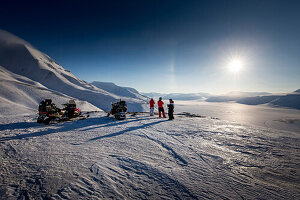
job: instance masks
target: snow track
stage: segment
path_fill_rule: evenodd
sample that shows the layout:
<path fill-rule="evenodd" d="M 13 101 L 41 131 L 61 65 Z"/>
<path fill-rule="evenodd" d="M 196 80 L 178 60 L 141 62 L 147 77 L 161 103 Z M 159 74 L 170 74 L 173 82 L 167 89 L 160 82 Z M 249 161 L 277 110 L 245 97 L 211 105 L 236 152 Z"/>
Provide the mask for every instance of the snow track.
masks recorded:
<path fill-rule="evenodd" d="M 56 199 L 256 199 L 299 199 L 300 180 L 299 169 L 300 158 L 299 153 L 300 139 L 298 133 L 280 131 L 228 122 L 216 119 L 178 116 L 174 122 L 141 114 L 134 116 L 128 116 L 127 120 L 117 121 L 100 112 L 92 114 L 90 119 L 47 126 L 37 124 L 32 120 L 33 116 L 10 118 L 1 118 L 0 131 L 0 193 L 1 199 L 45 199 L 49 198 Z"/>

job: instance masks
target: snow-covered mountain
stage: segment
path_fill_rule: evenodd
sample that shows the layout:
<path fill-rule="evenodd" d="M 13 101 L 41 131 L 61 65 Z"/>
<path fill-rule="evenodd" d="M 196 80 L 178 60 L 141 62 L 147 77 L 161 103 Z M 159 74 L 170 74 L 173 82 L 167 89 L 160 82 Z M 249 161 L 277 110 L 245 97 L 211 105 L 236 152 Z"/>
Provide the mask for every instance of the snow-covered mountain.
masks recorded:
<path fill-rule="evenodd" d="M 163 93 L 159 93 L 152 92 L 148 93 L 141 93 L 144 95 L 148 97 L 158 99 L 160 97 L 162 97 L 164 99 L 183 100 L 201 100 L 210 96 L 208 93 L 169 93 L 167 94 Z"/>
<path fill-rule="evenodd" d="M 245 97 L 249 97 L 262 96 L 271 95 L 271 93 L 265 92 L 246 92 L 236 91 L 232 91 L 223 96 L 230 96 Z"/>
<path fill-rule="evenodd" d="M 27 42 L 5 31 L 0 30 L 0 65 L 8 71 L 10 72 L 28 78 L 36 84 L 39 84 L 50 90 L 62 93 L 72 98 L 75 98 L 83 101 L 87 101 L 92 104 L 101 109 L 107 111 L 111 109 L 111 103 L 117 101 L 121 98 L 127 101 L 129 111 L 143 111 L 144 109 L 143 104 L 146 102 L 142 99 L 135 98 L 130 96 L 121 97 L 101 89 L 78 78 L 69 71 L 65 69 L 48 56 L 34 48 L 34 47 Z M 12 93 L 16 92 L 10 87 L 6 89 Z M 39 96 L 40 99 L 39 94 L 34 94 Z"/>
<path fill-rule="evenodd" d="M 101 89 L 111 93 L 118 96 L 123 97 L 130 97 L 139 99 L 144 100 L 146 101 L 147 99 L 148 98 L 139 93 L 136 89 L 128 87 L 122 87 L 115 84 L 111 82 L 103 82 L 95 81 L 91 83 L 91 84 Z"/>
<path fill-rule="evenodd" d="M 263 92 L 231 92 L 225 95 L 216 96 L 212 96 L 206 99 L 207 102 L 228 102 L 230 101 L 242 104 L 251 105 L 257 105 L 266 104 L 271 106 L 282 107 L 300 109 L 300 94 L 297 92 L 298 90 L 291 93 L 281 94 L 274 94 Z"/>
<path fill-rule="evenodd" d="M 236 91 L 232 91 L 223 95 L 213 95 L 206 99 L 207 102 L 222 102 L 237 101 L 241 99 L 242 98 L 254 97 L 267 96 L 271 95 L 271 93 L 263 92 L 244 92 Z"/>
<path fill-rule="evenodd" d="M 0 116 L 5 115 L 13 115 L 33 113 L 37 113 L 37 106 L 42 99 L 51 98 L 55 102 L 58 107 L 62 107 L 61 104 L 66 103 L 71 99 L 75 99 L 77 104 L 78 108 L 83 111 L 101 111 L 100 109 L 85 101 L 81 101 L 77 99 L 55 91 L 49 89 L 37 82 L 20 75 L 15 74 L 11 72 L 0 66 Z"/>
<path fill-rule="evenodd" d="M 254 97 L 250 97 L 242 98 L 236 101 L 238 103 L 250 105 L 268 104 L 272 106 L 280 107 L 284 107 L 291 108 L 300 109 L 300 94 L 294 93 L 289 93 L 291 94 L 279 95 L 260 96 Z"/>
<path fill-rule="evenodd" d="M 167 93 L 169 94 L 161 93 L 157 93 L 153 92 L 147 93 L 142 93 L 143 95 L 156 98 L 161 97 L 164 99 L 169 99 L 171 98 L 175 100 L 205 100 L 209 102 L 221 102 L 234 101 L 240 99 L 238 98 L 246 97 L 250 97 L 266 95 L 271 95 L 271 93 L 263 92 L 247 92 L 233 91 L 223 95 L 214 95 L 207 93 L 202 92 L 194 93 Z"/>

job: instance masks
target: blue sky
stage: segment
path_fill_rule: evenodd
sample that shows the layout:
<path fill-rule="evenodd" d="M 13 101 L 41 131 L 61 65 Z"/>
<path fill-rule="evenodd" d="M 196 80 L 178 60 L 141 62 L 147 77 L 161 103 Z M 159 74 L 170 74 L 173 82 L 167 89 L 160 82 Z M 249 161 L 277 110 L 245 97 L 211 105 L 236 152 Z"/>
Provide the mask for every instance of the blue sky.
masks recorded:
<path fill-rule="evenodd" d="M 65 68 L 70 70 L 77 76 L 87 81 L 104 81 L 113 82 L 119 85 L 132 87 L 145 92 L 196 92 L 225 93 L 233 90 L 250 91 L 289 92 L 300 88 L 300 1 L 278 1 L 274 0 L 254 1 L 173 1 L 36 1 L 11 1 L 2 3 L 0 10 L 0 27 L 26 40 L 61 64 Z M 242 61 L 243 65 L 240 71 L 234 73 L 228 69 L 229 63 L 237 57 Z"/>

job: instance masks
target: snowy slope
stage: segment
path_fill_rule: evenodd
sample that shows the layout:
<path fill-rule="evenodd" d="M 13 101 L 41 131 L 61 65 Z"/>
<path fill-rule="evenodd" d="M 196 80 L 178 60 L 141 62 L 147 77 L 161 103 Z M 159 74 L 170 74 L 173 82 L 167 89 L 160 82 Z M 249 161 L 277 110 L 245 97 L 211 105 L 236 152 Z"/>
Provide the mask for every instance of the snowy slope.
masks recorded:
<path fill-rule="evenodd" d="M 61 93 L 50 90 L 44 86 L 37 82 L 31 80 L 23 76 L 15 74 L 11 72 L 0 66 L 0 115 L 22 115 L 30 113 L 36 113 L 40 101 L 46 98 L 51 98 L 58 107 L 62 107 L 61 104 L 66 103 L 71 99 L 75 99 Z M 80 101 L 76 99 L 77 107 L 83 111 L 101 111 L 100 109 L 85 101 Z"/>
<path fill-rule="evenodd" d="M 57 91 L 78 99 L 87 101 L 100 108 L 107 111 L 111 108 L 111 102 L 114 102 L 120 99 L 120 97 L 98 88 L 78 78 L 58 64 L 48 56 L 39 51 L 23 40 L 5 31 L 0 30 L 0 65 L 13 73 L 24 76 L 43 85 L 52 90 Z M 142 100 L 128 97 L 130 98 L 122 98 L 127 101 L 129 110 L 134 111 L 144 111 L 143 105 L 144 101 Z"/>
<path fill-rule="evenodd" d="M 121 97 L 129 97 L 139 99 L 146 101 L 147 99 L 148 98 L 142 95 L 136 90 L 134 88 L 126 87 L 117 86 L 117 85 L 111 82 L 103 82 L 95 81 L 91 83 L 91 84 L 101 89 L 111 93 L 117 95 Z"/>
<path fill-rule="evenodd" d="M 144 115 L 129 116 L 126 121 L 117 121 L 100 113 L 86 120 L 48 126 L 43 126 L 35 123 L 31 116 L 25 117 L 0 117 L 0 196 L 4 199 L 175 199 L 274 199 L 300 199 L 300 174 L 299 167 L 300 161 L 299 152 L 300 140 L 299 133 L 290 132 L 235 123 L 214 119 L 207 117 L 175 116 L 175 122 Z"/>

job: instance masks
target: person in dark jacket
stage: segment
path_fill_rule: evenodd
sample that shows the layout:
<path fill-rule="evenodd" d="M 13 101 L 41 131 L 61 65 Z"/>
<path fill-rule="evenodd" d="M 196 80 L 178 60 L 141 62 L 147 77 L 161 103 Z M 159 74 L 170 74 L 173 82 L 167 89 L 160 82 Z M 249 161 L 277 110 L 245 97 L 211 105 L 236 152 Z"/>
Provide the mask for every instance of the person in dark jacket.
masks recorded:
<path fill-rule="evenodd" d="M 174 114 L 173 116 L 174 112 L 174 101 L 171 99 L 169 99 L 169 103 L 170 102 L 167 106 L 168 106 L 168 112 L 169 120 L 173 120 L 174 118 Z"/>

